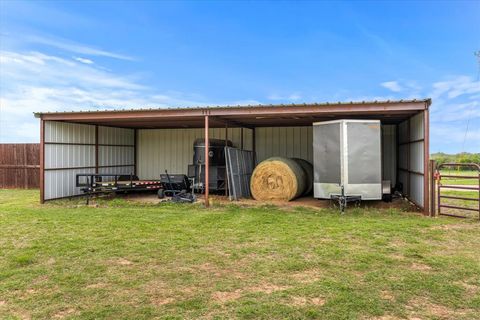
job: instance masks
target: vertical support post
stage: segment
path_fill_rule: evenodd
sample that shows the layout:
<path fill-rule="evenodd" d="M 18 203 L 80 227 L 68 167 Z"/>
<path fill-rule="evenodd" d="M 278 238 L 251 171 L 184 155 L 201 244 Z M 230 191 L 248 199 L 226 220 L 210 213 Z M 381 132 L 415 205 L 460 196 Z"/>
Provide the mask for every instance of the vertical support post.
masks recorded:
<path fill-rule="evenodd" d="M 134 131 L 134 153 L 133 157 L 134 165 L 134 175 L 137 175 L 137 147 L 138 133 L 138 129 L 135 128 Z"/>
<path fill-rule="evenodd" d="M 241 134 L 240 149 L 243 150 L 244 148 L 244 130 L 242 126 L 241 129 Z"/>
<path fill-rule="evenodd" d="M 430 160 L 430 173 L 429 177 L 430 181 L 429 185 L 430 189 L 430 216 L 433 217 L 435 216 L 435 179 L 436 165 L 436 161 L 434 160 Z"/>
<path fill-rule="evenodd" d="M 400 173 L 399 175 L 400 169 L 400 134 L 399 125 L 401 124 L 397 124 L 395 125 L 396 135 L 396 184 L 397 182 L 400 186 Z"/>
<path fill-rule="evenodd" d="M 207 113 L 205 116 L 205 139 L 204 137 L 205 143 L 205 173 L 204 183 L 205 183 L 204 193 L 205 201 L 205 207 L 208 208 L 209 206 L 209 117 Z"/>
<path fill-rule="evenodd" d="M 99 130 L 98 125 L 95 125 L 95 173 L 98 174 L 99 172 Z"/>
<path fill-rule="evenodd" d="M 252 128 L 252 147 L 253 155 L 252 160 L 253 158 L 252 168 L 254 168 L 256 163 L 256 156 L 256 128 L 254 128 L 256 127 Z"/>
<path fill-rule="evenodd" d="M 225 147 L 229 146 L 228 145 L 228 122 L 225 122 Z M 229 186 L 228 185 L 228 178 L 229 177 L 225 176 L 225 196 L 228 196 L 228 190 Z"/>
<path fill-rule="evenodd" d="M 424 194 L 424 215 L 431 215 L 430 208 L 430 204 L 429 181 L 431 176 L 429 174 L 429 145 L 429 112 L 428 107 L 423 111 L 424 137 Z"/>
<path fill-rule="evenodd" d="M 411 193 L 411 168 L 410 164 L 411 144 L 411 127 L 410 123 L 411 119 L 410 117 L 407 121 L 407 148 L 407 172 L 408 170 L 407 179 L 407 186 L 406 190 L 407 190 L 406 194 L 408 199 L 410 199 Z"/>
<path fill-rule="evenodd" d="M 40 175 L 39 179 L 40 189 L 40 202 L 42 205 L 45 201 L 45 192 L 44 194 L 45 186 L 45 154 L 45 123 L 43 119 L 41 119 L 40 122 Z"/>

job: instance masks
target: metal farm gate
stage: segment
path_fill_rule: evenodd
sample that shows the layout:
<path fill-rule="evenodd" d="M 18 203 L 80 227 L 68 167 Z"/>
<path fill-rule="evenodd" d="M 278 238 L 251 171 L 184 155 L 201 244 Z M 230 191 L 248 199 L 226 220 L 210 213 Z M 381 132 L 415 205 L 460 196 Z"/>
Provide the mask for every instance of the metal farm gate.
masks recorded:
<path fill-rule="evenodd" d="M 474 217 L 480 218 L 480 165 L 472 163 L 467 164 L 457 163 L 448 163 L 439 165 L 435 173 L 435 177 L 437 184 L 437 214 L 440 215 L 464 218 L 472 217 L 466 213 L 474 213 Z M 460 174 L 442 173 L 441 169 L 446 169 L 448 168 L 455 168 L 472 169 L 474 173 Z M 475 198 L 469 195 L 471 191 L 476 192 Z M 474 206 L 468 206 L 470 202 Z M 456 203 L 461 201 L 460 205 Z M 466 180 L 469 182 L 465 184 Z M 457 171 L 461 173 L 463 171 Z"/>

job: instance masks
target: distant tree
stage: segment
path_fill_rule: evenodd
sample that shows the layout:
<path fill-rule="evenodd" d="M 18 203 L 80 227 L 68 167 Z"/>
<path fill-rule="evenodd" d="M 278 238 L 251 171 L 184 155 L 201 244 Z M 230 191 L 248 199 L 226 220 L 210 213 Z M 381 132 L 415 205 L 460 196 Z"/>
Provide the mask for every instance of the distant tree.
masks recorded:
<path fill-rule="evenodd" d="M 456 154 L 449 154 L 438 152 L 440 153 L 437 153 L 431 154 L 431 159 L 436 160 L 437 164 L 454 163 L 475 163 L 480 165 L 480 153 L 468 153 L 464 152 Z M 464 168 L 462 169 L 469 170 L 468 168 Z"/>

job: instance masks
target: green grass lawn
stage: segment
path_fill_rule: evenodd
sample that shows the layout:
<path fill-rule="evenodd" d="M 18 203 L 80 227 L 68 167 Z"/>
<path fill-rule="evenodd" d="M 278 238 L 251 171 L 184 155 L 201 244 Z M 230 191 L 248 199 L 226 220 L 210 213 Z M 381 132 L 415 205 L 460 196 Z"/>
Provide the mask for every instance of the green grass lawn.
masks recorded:
<path fill-rule="evenodd" d="M 409 213 L 388 209 L 383 210 L 351 209 L 343 216 L 331 209 L 281 209 L 274 207 L 243 208 L 234 205 L 207 210 L 197 205 L 176 205 L 172 204 L 140 205 L 119 199 L 103 202 L 97 207 L 88 207 L 76 201 L 65 201 L 39 206 L 37 191 L 14 191 L 0 190 L 0 319 L 153 319 L 198 319 L 259 319 L 399 319 L 406 318 L 437 319 L 480 319 L 480 225 L 478 221 L 449 218 L 427 218 L 415 213 Z"/>

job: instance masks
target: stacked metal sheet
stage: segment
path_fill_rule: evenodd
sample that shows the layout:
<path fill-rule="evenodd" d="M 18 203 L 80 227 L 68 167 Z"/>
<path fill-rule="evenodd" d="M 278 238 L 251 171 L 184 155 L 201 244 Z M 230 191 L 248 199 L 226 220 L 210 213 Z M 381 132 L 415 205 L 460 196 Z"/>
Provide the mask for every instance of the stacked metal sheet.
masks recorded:
<path fill-rule="evenodd" d="M 250 187 L 250 180 L 255 164 L 254 152 L 231 147 L 225 147 L 225 151 L 227 172 L 229 196 L 230 200 L 238 200 L 242 198 L 251 198 Z"/>

